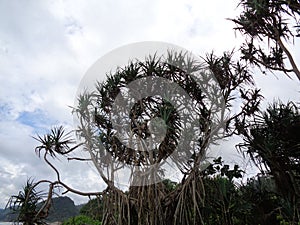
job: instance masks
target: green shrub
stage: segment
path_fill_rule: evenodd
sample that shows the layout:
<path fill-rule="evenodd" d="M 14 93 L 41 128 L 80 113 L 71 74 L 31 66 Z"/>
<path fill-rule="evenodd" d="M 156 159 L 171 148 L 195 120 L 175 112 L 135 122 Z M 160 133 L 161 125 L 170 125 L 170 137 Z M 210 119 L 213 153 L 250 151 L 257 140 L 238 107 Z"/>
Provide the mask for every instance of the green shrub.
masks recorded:
<path fill-rule="evenodd" d="M 78 216 L 67 219 L 69 220 L 64 221 L 62 225 L 101 225 L 101 222 L 96 220 L 94 220 L 87 216 L 83 215 L 78 215 Z"/>

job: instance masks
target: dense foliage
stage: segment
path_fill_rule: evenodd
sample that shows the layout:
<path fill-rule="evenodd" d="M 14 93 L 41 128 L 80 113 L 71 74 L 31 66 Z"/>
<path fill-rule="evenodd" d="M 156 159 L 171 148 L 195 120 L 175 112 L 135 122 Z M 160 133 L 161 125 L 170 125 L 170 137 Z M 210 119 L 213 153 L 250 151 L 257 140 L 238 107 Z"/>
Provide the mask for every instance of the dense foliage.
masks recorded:
<path fill-rule="evenodd" d="M 80 211 L 80 214 L 84 215 L 96 220 L 101 221 L 102 221 L 103 216 L 103 202 L 101 198 L 95 198 L 90 200 L 89 201 L 89 202 L 82 207 Z"/>
<path fill-rule="evenodd" d="M 300 217 L 299 211 L 300 203 L 300 152 L 300 113 L 299 108 L 294 103 L 290 102 L 288 104 L 276 103 L 272 105 L 264 112 L 255 115 L 253 121 L 249 121 L 248 127 L 243 134 L 244 139 L 244 143 L 239 146 L 241 150 L 249 154 L 254 162 L 257 164 L 263 174 L 269 175 L 272 179 L 280 196 L 284 198 L 286 202 L 290 205 L 289 219 L 294 222 L 299 221 Z"/>

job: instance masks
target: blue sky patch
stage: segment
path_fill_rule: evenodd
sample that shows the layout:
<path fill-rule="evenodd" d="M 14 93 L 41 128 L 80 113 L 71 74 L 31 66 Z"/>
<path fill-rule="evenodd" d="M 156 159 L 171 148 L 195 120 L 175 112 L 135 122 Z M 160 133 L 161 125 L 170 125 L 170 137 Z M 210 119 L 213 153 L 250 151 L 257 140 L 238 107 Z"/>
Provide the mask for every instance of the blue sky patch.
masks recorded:
<path fill-rule="evenodd" d="M 52 120 L 45 112 L 40 109 L 38 109 L 32 112 L 25 111 L 21 113 L 17 119 L 18 122 L 31 127 L 37 132 L 48 130 L 49 128 L 55 121 Z"/>

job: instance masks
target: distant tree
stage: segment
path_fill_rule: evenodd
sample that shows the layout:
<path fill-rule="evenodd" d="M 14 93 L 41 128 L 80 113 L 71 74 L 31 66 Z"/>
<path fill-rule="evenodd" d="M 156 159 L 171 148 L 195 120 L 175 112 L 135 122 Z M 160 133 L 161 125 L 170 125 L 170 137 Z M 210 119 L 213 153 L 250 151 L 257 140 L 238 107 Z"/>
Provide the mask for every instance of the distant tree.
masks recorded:
<path fill-rule="evenodd" d="M 279 71 L 283 72 L 289 76 L 294 73 L 300 81 L 300 72 L 295 60 L 285 42 L 293 43 L 295 38 L 300 37 L 300 4 L 298 0 L 241 0 L 239 4 L 242 8 L 242 12 L 237 18 L 232 20 L 237 25 L 235 29 L 241 32 L 245 36 L 245 41 L 241 48 L 242 59 L 251 64 L 259 67 L 259 68 L 268 70 L 272 72 Z"/>

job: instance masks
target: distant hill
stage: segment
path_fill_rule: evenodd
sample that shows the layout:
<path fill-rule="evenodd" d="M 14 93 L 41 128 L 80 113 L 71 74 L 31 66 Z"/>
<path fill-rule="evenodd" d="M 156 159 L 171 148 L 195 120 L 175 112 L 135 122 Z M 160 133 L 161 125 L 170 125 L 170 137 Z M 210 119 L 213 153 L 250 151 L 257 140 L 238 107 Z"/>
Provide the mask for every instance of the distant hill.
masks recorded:
<path fill-rule="evenodd" d="M 0 209 L 0 221 L 7 222 L 14 220 L 15 217 L 16 219 L 16 215 L 11 213 L 13 212 L 12 211 L 8 209 Z"/>
<path fill-rule="evenodd" d="M 0 221 L 4 221 L 5 215 L 5 210 L 4 209 L 0 209 Z"/>
<path fill-rule="evenodd" d="M 61 221 L 65 220 L 71 217 L 73 217 L 79 214 L 79 210 L 78 209 L 75 205 L 73 200 L 68 197 L 58 197 L 52 199 L 52 206 L 50 209 L 49 215 L 46 221 L 50 222 Z"/>
<path fill-rule="evenodd" d="M 75 216 L 79 214 L 79 212 L 80 208 L 84 205 L 75 206 L 74 201 L 68 197 L 57 197 L 52 199 L 52 205 L 50 209 L 49 215 L 46 221 L 51 222 L 62 221 Z M 14 220 L 15 216 L 16 215 L 12 215 L 10 210 L 8 209 L 0 209 L 0 221 L 7 222 Z"/>

